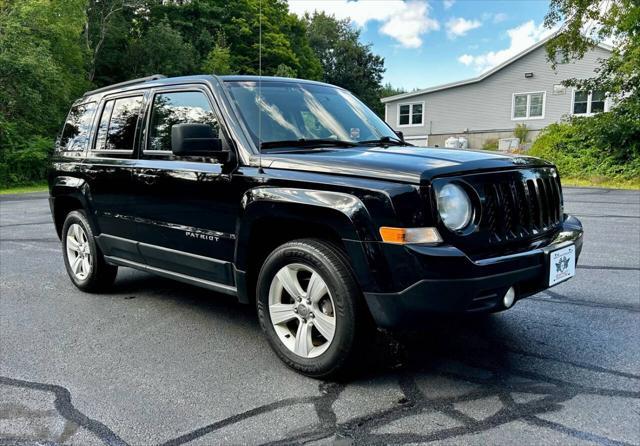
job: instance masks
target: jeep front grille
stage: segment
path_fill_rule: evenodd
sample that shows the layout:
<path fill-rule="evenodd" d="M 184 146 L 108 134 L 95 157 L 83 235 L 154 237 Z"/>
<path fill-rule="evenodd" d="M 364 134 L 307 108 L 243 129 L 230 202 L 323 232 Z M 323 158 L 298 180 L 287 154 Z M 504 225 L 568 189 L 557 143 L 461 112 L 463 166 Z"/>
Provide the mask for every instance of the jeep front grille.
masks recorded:
<path fill-rule="evenodd" d="M 533 177 L 486 183 L 483 188 L 484 201 L 483 206 L 484 214 L 480 226 L 486 228 L 490 236 L 489 242 L 493 243 L 529 237 L 545 232 L 555 227 L 562 221 L 562 204 L 560 183 L 557 176 L 537 174 Z"/>

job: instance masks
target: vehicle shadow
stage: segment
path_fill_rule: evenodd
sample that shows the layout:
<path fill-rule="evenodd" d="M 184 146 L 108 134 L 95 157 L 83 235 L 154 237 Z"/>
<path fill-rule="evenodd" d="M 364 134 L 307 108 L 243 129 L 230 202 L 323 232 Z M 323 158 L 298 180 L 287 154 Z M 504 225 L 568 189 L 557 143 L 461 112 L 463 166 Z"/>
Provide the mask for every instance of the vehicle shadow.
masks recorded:
<path fill-rule="evenodd" d="M 421 327 L 410 330 L 375 330 L 366 346 L 361 367 L 345 377 L 346 382 L 383 376 L 401 370 L 429 370 L 433 364 L 448 359 L 482 362 L 493 367 L 508 366 L 508 354 L 491 340 L 499 333 L 501 337 L 508 336 L 508 327 L 500 319 L 500 315 L 488 315 L 469 316 L 437 315 L 425 318 Z M 119 274 L 113 289 L 108 295 L 114 298 L 134 299 L 139 297 L 169 301 L 177 305 L 204 312 L 215 318 L 223 317 L 227 321 L 233 321 L 257 336 L 262 335 L 254 305 L 240 304 L 234 297 L 171 280 L 132 270 L 123 270 Z"/>

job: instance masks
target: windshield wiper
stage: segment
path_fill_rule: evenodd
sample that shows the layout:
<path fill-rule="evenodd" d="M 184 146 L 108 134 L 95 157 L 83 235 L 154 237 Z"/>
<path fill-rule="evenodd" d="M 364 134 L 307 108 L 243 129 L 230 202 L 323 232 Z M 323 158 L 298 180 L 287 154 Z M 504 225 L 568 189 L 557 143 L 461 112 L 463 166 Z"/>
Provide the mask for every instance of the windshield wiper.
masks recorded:
<path fill-rule="evenodd" d="M 269 141 L 261 143 L 261 149 L 264 149 L 280 147 L 316 147 L 323 146 L 346 147 L 356 147 L 358 144 L 354 142 L 335 139 L 308 139 L 302 138 L 295 140 L 291 140 Z"/>
<path fill-rule="evenodd" d="M 399 139 L 392 138 L 388 136 L 384 136 L 379 139 L 367 140 L 361 141 L 358 143 L 363 144 L 389 144 L 391 143 L 399 145 L 410 145 L 410 144 L 406 142 Z"/>

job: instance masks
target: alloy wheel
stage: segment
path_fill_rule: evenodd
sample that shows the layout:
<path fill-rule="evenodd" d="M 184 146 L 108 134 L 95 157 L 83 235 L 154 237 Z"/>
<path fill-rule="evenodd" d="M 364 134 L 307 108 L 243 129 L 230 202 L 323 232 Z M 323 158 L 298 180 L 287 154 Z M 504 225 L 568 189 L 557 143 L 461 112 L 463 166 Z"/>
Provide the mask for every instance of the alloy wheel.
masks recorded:
<path fill-rule="evenodd" d="M 80 224 L 74 223 L 68 228 L 66 239 L 66 252 L 68 263 L 74 275 L 77 279 L 82 281 L 86 279 L 92 271 L 93 265 L 93 256 L 91 252 L 91 247 L 86 233 Z"/>
<path fill-rule="evenodd" d="M 269 292 L 269 312 L 272 325 L 280 341 L 292 352 L 304 358 L 314 358 L 325 352 L 331 344 L 336 330 L 336 318 L 334 302 L 326 283 L 317 271 L 310 267 L 299 263 L 294 263 L 285 266 L 279 270 L 272 280 Z"/>

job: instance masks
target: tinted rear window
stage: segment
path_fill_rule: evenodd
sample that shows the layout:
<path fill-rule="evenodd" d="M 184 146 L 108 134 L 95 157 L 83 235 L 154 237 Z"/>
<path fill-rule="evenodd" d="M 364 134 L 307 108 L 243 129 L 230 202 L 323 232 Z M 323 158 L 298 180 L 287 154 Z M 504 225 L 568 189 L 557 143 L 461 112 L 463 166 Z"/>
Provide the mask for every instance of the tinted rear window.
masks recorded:
<path fill-rule="evenodd" d="M 58 150 L 63 151 L 81 151 L 85 150 L 88 144 L 91 129 L 91 125 L 96 111 L 96 102 L 91 102 L 72 107 L 64 127 L 58 143 Z"/>
<path fill-rule="evenodd" d="M 142 96 L 112 99 L 105 103 L 99 125 L 95 148 L 97 150 L 111 150 L 132 151 L 138 121 L 139 113 L 142 101 Z"/>

